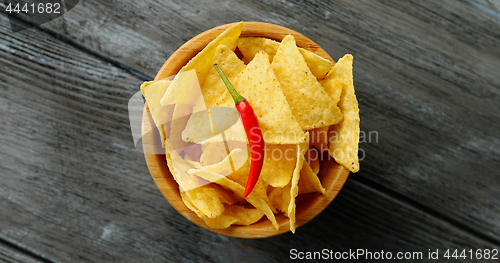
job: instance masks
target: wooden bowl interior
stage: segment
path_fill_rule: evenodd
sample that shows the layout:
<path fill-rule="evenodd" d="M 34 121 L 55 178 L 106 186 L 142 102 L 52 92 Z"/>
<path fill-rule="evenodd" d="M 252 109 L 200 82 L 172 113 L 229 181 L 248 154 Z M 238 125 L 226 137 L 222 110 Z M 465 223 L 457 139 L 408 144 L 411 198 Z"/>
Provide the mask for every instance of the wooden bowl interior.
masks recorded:
<path fill-rule="evenodd" d="M 145 153 L 145 158 L 151 174 L 158 188 L 171 205 L 186 218 L 198 225 L 210 231 L 227 236 L 243 238 L 258 238 L 274 236 L 289 231 L 289 219 L 281 214 L 275 216 L 280 227 L 277 232 L 271 223 L 265 216 L 258 222 L 249 226 L 240 226 L 234 225 L 226 229 L 212 229 L 182 202 L 178 186 L 171 174 L 167 165 L 165 155 L 151 154 Z M 296 227 L 302 226 L 316 216 L 328 206 L 338 193 L 348 178 L 349 170 L 338 164 L 325 153 L 323 152 L 319 177 L 326 190 L 326 194 L 322 195 L 318 193 L 301 195 L 297 198 L 296 221 Z M 227 24 L 206 31 L 193 38 L 178 49 L 165 63 L 156 75 L 155 81 L 173 76 L 193 57 L 199 52 L 212 40 L 232 24 Z M 331 57 L 313 41 L 293 30 L 277 25 L 260 22 L 245 22 L 243 28 L 241 37 L 248 37 L 253 36 L 264 37 L 280 41 L 288 34 L 293 35 L 298 46 L 311 51 L 327 59 L 334 61 Z M 150 114 L 146 103 L 143 113 L 142 125 L 143 145 L 158 145 L 159 136 L 153 132 L 156 128 Z"/>

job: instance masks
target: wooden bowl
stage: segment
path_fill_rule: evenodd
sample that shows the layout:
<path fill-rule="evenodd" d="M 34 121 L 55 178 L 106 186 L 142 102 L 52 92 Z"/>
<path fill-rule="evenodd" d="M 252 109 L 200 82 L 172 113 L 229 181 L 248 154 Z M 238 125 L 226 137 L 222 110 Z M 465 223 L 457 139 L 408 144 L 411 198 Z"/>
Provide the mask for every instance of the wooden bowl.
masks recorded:
<path fill-rule="evenodd" d="M 275 216 L 281 228 L 277 231 L 265 216 L 258 222 L 249 226 L 240 226 L 234 225 L 226 229 L 212 229 L 183 203 L 179 191 L 178 185 L 173 178 L 167 165 L 165 155 L 149 154 L 145 152 L 145 158 L 151 174 L 159 190 L 175 209 L 190 221 L 212 232 L 232 237 L 245 238 L 260 238 L 278 235 L 289 231 L 289 219 L 281 214 Z M 325 196 L 318 193 L 301 195 L 297 198 L 296 225 L 298 227 L 303 225 L 315 217 L 326 208 L 339 192 L 349 175 L 349 170 L 338 164 L 325 153 L 323 152 L 319 177 L 326 190 Z M 175 74 L 193 57 L 199 52 L 212 40 L 232 24 L 226 24 L 201 33 L 184 44 L 168 59 L 156 75 L 155 80 L 167 78 Z M 280 41 L 288 34 L 293 35 L 298 46 L 311 51 L 329 60 L 334 61 L 324 50 L 311 40 L 299 33 L 284 27 L 272 24 L 260 22 L 245 22 L 242 30 L 241 37 L 248 37 L 253 36 L 264 37 Z M 146 102 L 143 113 L 142 130 L 143 145 L 159 145 L 152 142 L 159 139 L 150 131 L 155 128 L 154 123 L 149 113 L 149 109 Z"/>

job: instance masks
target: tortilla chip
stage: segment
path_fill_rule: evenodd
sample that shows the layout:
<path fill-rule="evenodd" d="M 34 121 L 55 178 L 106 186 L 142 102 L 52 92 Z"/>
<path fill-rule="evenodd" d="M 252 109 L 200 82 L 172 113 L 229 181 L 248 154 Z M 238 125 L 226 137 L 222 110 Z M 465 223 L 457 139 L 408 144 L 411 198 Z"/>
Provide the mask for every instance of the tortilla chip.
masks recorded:
<path fill-rule="evenodd" d="M 298 194 L 298 184 L 300 177 L 300 172 L 302 168 L 304 162 L 302 161 L 304 160 L 303 156 L 308 147 L 308 142 L 297 145 L 298 149 L 297 154 L 297 163 L 293 173 L 292 178 L 290 184 L 290 202 L 288 206 L 287 216 L 290 218 L 290 229 L 294 234 L 296 229 L 295 222 L 295 214 L 296 208 L 295 199 Z"/>
<path fill-rule="evenodd" d="M 201 218 L 202 218 L 209 227 L 219 229 L 223 229 L 227 228 L 232 225 L 249 225 L 254 223 L 260 220 L 264 214 L 264 212 L 258 209 L 252 208 L 247 208 L 243 206 L 235 205 L 224 205 L 224 212 L 216 218 L 208 218 L 192 204 L 188 197 L 183 193 L 181 193 L 181 197 L 183 201 L 189 209 L 193 211 Z"/>
<path fill-rule="evenodd" d="M 170 125 L 170 127 L 162 127 L 165 131 L 165 138 L 169 138 L 171 145 L 171 150 L 177 150 L 191 145 L 182 139 L 182 133 L 185 128 L 188 121 L 193 115 L 193 109 L 200 110 L 207 110 L 204 101 L 199 99 L 201 96 L 201 90 L 194 70 L 190 70 L 178 74 L 174 80 L 167 88 L 163 97 L 160 101 L 160 105 L 167 107 L 174 107 Z M 201 113 L 198 113 L 194 116 L 203 119 Z M 174 85 L 176 79 L 180 81 L 176 87 Z M 167 130 L 171 131 L 168 134 L 166 131 Z M 164 114 L 163 112 L 158 114 Z"/>
<path fill-rule="evenodd" d="M 315 192 L 319 192 L 323 194 L 325 194 L 325 188 L 322 186 L 320 181 L 318 177 L 313 171 L 311 167 L 309 166 L 307 162 L 304 162 L 303 166 L 300 173 L 300 176 L 298 184 L 298 191 L 299 195 L 301 194 L 305 194 Z"/>
<path fill-rule="evenodd" d="M 161 139 L 162 147 L 164 147 L 164 143 L 166 136 L 168 136 L 170 129 L 165 129 L 165 124 L 171 121 L 174 108 L 173 106 L 161 106 L 160 101 L 171 82 L 170 80 L 160 80 L 158 81 L 152 81 L 144 82 L 140 87 L 142 95 L 144 96 L 146 100 L 155 124 L 158 128 Z"/>
<path fill-rule="evenodd" d="M 193 113 L 190 117 L 182 133 L 182 140 L 186 142 L 191 142 L 201 144 L 207 144 L 216 142 L 227 141 L 226 134 L 245 134 L 244 128 L 240 119 L 240 114 L 235 108 L 223 107 L 211 107 L 209 110 L 194 112 L 195 105 L 193 109 Z M 246 140 L 242 141 L 246 143 Z"/>
<path fill-rule="evenodd" d="M 244 61 L 251 61 L 255 55 L 260 51 L 264 51 L 269 54 L 270 61 L 272 62 L 273 58 L 278 50 L 280 43 L 271 39 L 259 37 L 244 37 L 238 39 L 238 48 L 242 54 Z M 314 76 L 318 79 L 323 79 L 333 65 L 333 62 L 322 57 L 312 52 L 302 48 L 298 48 L 299 51 L 304 58 L 309 68 Z"/>
<path fill-rule="evenodd" d="M 293 36 L 289 35 L 283 39 L 273 60 L 272 67 L 279 81 L 282 90 L 287 99 L 293 113 L 303 130 L 307 130 L 332 125 L 338 123 L 342 118 L 342 112 L 332 100 L 318 81 L 312 74 L 303 57 L 298 50 Z"/>
<path fill-rule="evenodd" d="M 265 182 L 273 187 L 283 187 L 287 185 L 290 181 L 296 164 L 297 149 L 296 145 L 286 144 L 288 145 L 266 145 L 265 153 L 264 158 L 264 162 L 260 177 Z"/>
<path fill-rule="evenodd" d="M 232 84 L 238 92 L 248 100 L 259 120 L 259 124 L 264 137 L 264 141 L 268 144 L 296 144 L 306 140 L 305 135 L 295 119 L 274 75 L 265 53 L 259 53 L 251 63 L 239 74 L 235 78 Z M 248 140 L 240 118 L 231 128 L 227 128 L 234 118 L 236 113 L 226 110 L 213 111 L 219 107 L 211 107 L 210 111 L 213 129 L 219 131 L 224 131 L 224 135 L 220 134 L 206 140 L 198 130 L 208 130 L 202 125 L 197 125 L 197 121 L 190 122 L 184 135 L 188 134 L 191 141 L 205 144 L 208 143 L 224 141 L 225 140 L 247 142 Z"/>
<path fill-rule="evenodd" d="M 179 126 L 179 128 L 182 128 L 181 137 L 183 142 L 190 142 L 199 143 L 204 140 L 213 136 L 213 131 L 211 123 L 211 119 L 208 110 L 202 111 L 195 112 L 190 115 L 188 120 L 184 126 Z"/>
<path fill-rule="evenodd" d="M 232 50 L 236 49 L 237 42 L 243 26 L 243 22 L 240 22 L 228 28 L 212 41 L 183 67 L 175 77 L 169 89 L 173 91 L 167 91 L 161 101 L 162 105 L 170 104 L 168 101 L 171 96 L 170 94 L 176 94 L 181 96 L 182 92 L 185 92 L 186 96 L 193 96 L 195 95 L 186 91 L 192 86 L 189 86 L 190 81 L 189 79 L 180 77 L 181 73 L 194 70 L 199 81 L 199 84 L 203 84 L 209 70 L 212 65 L 213 58 L 217 48 L 220 45 L 226 45 Z"/>
<path fill-rule="evenodd" d="M 310 144 L 312 145 L 321 152 L 329 150 L 328 149 L 328 125 L 324 127 L 316 128 L 309 131 L 310 135 Z"/>
<path fill-rule="evenodd" d="M 291 182 L 282 188 L 272 188 L 272 189 L 269 194 L 269 199 L 273 207 L 286 215 L 288 211 L 288 207 L 290 203 L 290 196 Z"/>
<path fill-rule="evenodd" d="M 172 150 L 172 145 L 169 139 L 166 139 L 165 143 L 167 164 L 172 175 L 175 180 L 179 185 L 180 191 L 186 191 L 197 188 L 204 185 L 208 183 L 208 182 L 197 177 L 189 174 L 186 172 L 193 167 L 187 163 L 179 154 L 176 150 Z"/>
<path fill-rule="evenodd" d="M 267 54 L 263 53 L 258 53 L 255 58 L 247 66 L 235 79 L 233 85 L 240 94 L 245 97 L 253 109 L 259 120 L 259 125 L 262 131 L 266 144 L 296 144 L 307 140 L 305 134 L 297 123 L 283 94 L 268 61 Z M 240 118 L 233 126 L 224 131 L 225 140 L 247 142 L 248 140 Z M 227 126 L 224 121 L 232 116 L 224 117 L 224 111 L 218 111 L 220 116 L 212 114 L 213 125 L 214 129 L 222 130 L 219 126 Z M 224 140 L 221 134 L 213 137 L 202 142 L 203 143 L 210 143 Z M 212 106 L 211 110 L 217 108 Z"/>
<path fill-rule="evenodd" d="M 268 197 L 267 192 L 267 185 L 263 180 L 263 179 L 259 177 L 252 191 L 252 193 L 254 193 L 259 197 L 266 202 L 271 209 L 273 213 L 276 213 L 276 211 L 272 205 Z M 245 187 L 249 176 L 249 172 L 245 169 L 239 169 L 239 170 L 227 176 L 227 178 L 239 184 L 244 187 Z"/>
<path fill-rule="evenodd" d="M 329 132 L 329 146 L 330 154 L 337 162 L 353 172 L 359 171 L 358 150 L 359 138 L 360 130 L 359 125 L 360 121 L 358 104 L 355 93 L 353 82 L 352 68 L 353 56 L 349 54 L 347 54 L 337 62 L 328 75 L 332 74 L 331 78 L 339 78 L 342 82 L 342 93 L 340 97 L 339 105 L 344 115 L 344 120 L 337 125 L 330 127 Z"/>
<path fill-rule="evenodd" d="M 307 64 L 313 75 L 319 80 L 323 79 L 333 64 L 333 62 L 322 57 L 314 53 L 299 47 L 299 50 Z"/>
<path fill-rule="evenodd" d="M 207 186 L 210 182 L 193 175 L 188 174 L 187 171 L 193 168 L 174 150 L 169 151 L 170 144 L 168 138 L 166 141 L 166 154 L 167 164 L 174 179 L 178 183 L 180 192 L 185 194 L 192 202 L 193 205 L 197 208 L 200 213 L 209 218 L 213 218 L 221 214 L 224 210 L 223 203 L 233 203 L 237 200 L 227 192 L 227 190 L 218 188 L 218 186 Z"/>
<path fill-rule="evenodd" d="M 160 101 L 160 104 L 163 106 L 171 104 L 190 104 L 194 105 L 196 100 L 201 96 L 201 90 L 199 80 L 194 69 L 186 71 L 180 72 L 176 75 L 174 79 L 168 87 Z"/>
<path fill-rule="evenodd" d="M 189 164 L 191 165 L 191 163 L 187 162 L 189 161 L 187 160 L 199 163 L 200 162 L 200 158 L 203 152 L 202 147 L 202 145 L 198 144 L 195 144 L 191 145 L 189 147 L 183 148 L 183 150 L 185 154 L 183 159 Z"/>
<path fill-rule="evenodd" d="M 243 166 L 248 162 L 249 156 L 247 148 L 244 149 L 238 148 L 232 150 L 223 160 L 217 163 L 211 165 L 203 166 L 199 169 L 201 169 L 215 173 L 217 173 L 221 175 L 226 176 L 235 172 Z M 217 151 L 226 151 L 223 144 Z"/>
<path fill-rule="evenodd" d="M 213 66 L 208 70 L 208 74 L 202 88 L 202 92 L 205 104 L 209 108 L 209 112 L 201 112 L 201 116 L 192 116 L 183 132 L 183 140 L 185 141 L 205 144 L 223 141 L 222 135 L 217 136 L 226 130 L 228 134 L 245 134 L 243 126 L 239 117 L 239 113 L 235 108 L 234 102 L 220 76 Z M 243 63 L 228 46 L 224 45 L 218 46 L 214 56 L 212 64 L 217 63 L 221 68 L 231 82 L 245 67 Z M 218 138 L 211 138 L 215 135 Z"/>
<path fill-rule="evenodd" d="M 223 142 L 217 142 L 219 143 L 214 143 L 208 144 L 206 148 L 204 149 L 200 159 L 201 166 L 206 166 L 218 163 L 224 160 L 228 154 L 228 153 Z"/>
<path fill-rule="evenodd" d="M 251 61 L 258 52 L 262 51 L 266 52 L 269 56 L 270 62 L 272 62 L 272 60 L 275 55 L 280 43 L 271 39 L 262 37 L 243 37 L 238 39 L 237 46 L 243 56 L 243 59 L 246 60 Z"/>
<path fill-rule="evenodd" d="M 194 115 L 199 116 L 199 113 L 193 115 L 192 112 L 193 106 L 188 104 L 176 104 L 174 110 L 172 119 L 170 127 L 170 132 L 167 138 L 170 143 L 170 150 L 175 150 L 180 154 L 184 148 L 188 147 L 193 144 L 183 140 L 182 136 L 189 119 Z"/>
<path fill-rule="evenodd" d="M 204 141 L 201 143 L 215 142 L 231 140 L 234 141 L 240 141 L 246 143 L 248 143 L 245 130 L 242 122 L 240 117 L 240 113 L 236 109 L 233 102 L 233 107 L 210 107 L 210 113 L 211 119 L 214 132 L 214 137 Z"/>
<path fill-rule="evenodd" d="M 234 101 L 221 78 L 213 65 L 208 71 L 208 74 L 202 88 L 203 95 L 207 108 L 214 107 L 234 107 Z M 213 59 L 213 64 L 218 64 L 222 70 L 231 82 L 234 82 L 235 77 L 245 68 L 245 65 L 228 46 L 224 45 L 218 46 Z"/>
<path fill-rule="evenodd" d="M 244 149 L 238 148 L 233 149 L 221 162 L 206 166 L 194 167 L 199 169 L 215 173 L 222 175 L 244 187 L 248 179 L 250 163 L 250 157 L 249 153 L 245 143 Z M 252 192 L 254 193 L 268 204 L 272 209 L 273 214 L 275 211 L 272 207 L 267 195 L 267 186 L 261 178 L 259 178 Z M 227 151 L 224 147 L 224 143 L 217 143 L 212 147 L 208 146 L 205 152 L 212 152 L 213 156 L 217 150 L 218 152 Z M 213 151 L 212 151 L 213 147 L 219 147 Z"/>
<path fill-rule="evenodd" d="M 320 157 L 318 151 L 313 147 L 309 147 L 304 157 L 305 157 L 305 160 L 309 165 L 312 169 L 315 174 L 318 174 L 320 169 Z"/>
<path fill-rule="evenodd" d="M 243 206 L 235 205 L 230 205 L 232 206 L 227 206 L 223 214 L 218 217 L 214 219 L 205 219 L 205 223 L 213 228 L 223 229 L 228 227 L 231 225 L 244 225 L 244 226 L 252 224 L 260 220 L 264 216 L 264 212 L 258 209 L 252 208 L 247 208 Z"/>
<path fill-rule="evenodd" d="M 320 81 L 320 82 L 323 87 L 325 91 L 332 99 L 335 103 L 339 102 L 343 86 L 341 78 L 338 75 L 334 74 L 328 74 L 325 78 L 325 79 Z M 332 70 L 336 67 L 334 66 L 333 65 Z M 334 71 L 330 71 L 330 73 L 332 72 Z"/>
<path fill-rule="evenodd" d="M 294 144 L 306 141 L 307 139 L 293 115 L 291 110 L 275 76 L 270 64 L 267 54 L 263 52 L 259 52 L 255 57 L 237 77 L 233 84 L 235 88 L 249 103 L 252 107 L 259 120 L 259 124 L 264 137 L 264 141 L 268 144 Z M 226 131 L 226 137 L 230 140 L 246 140 L 246 134 L 228 134 Z"/>
<path fill-rule="evenodd" d="M 229 189 L 234 193 L 240 197 L 243 197 L 244 191 L 244 187 L 241 185 L 219 174 L 204 170 L 196 169 L 192 169 L 187 173 L 191 174 L 196 175 L 204 179 L 218 184 L 227 189 Z M 264 200 L 258 196 L 252 191 L 247 197 L 246 200 L 255 207 L 263 211 L 266 216 L 272 223 L 275 226 L 276 230 L 279 230 L 279 226 L 272 210 L 268 204 Z"/>
<path fill-rule="evenodd" d="M 223 204 L 232 204 L 237 202 L 236 197 L 229 191 L 216 184 L 211 183 L 184 192 L 194 206 L 200 211 L 208 218 L 215 218 L 222 214 L 225 208 Z"/>

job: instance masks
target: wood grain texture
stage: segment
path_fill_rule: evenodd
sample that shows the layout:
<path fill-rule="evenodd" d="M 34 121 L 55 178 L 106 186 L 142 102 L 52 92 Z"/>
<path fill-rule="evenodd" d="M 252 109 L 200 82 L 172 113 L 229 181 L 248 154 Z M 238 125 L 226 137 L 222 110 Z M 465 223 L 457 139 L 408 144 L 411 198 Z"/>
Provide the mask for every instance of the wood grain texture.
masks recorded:
<path fill-rule="evenodd" d="M 3 243 L 0 243 L 0 262 L 13 263 L 43 263 L 48 262 L 42 259 L 34 257 L 31 255 Z"/>
<path fill-rule="evenodd" d="M 461 224 L 478 230 L 492 240 L 500 244 L 500 179 L 498 171 L 500 164 L 500 140 L 498 134 L 500 126 L 499 86 L 498 69 L 500 65 L 500 22 L 495 9 L 480 9 L 474 1 L 372 1 L 359 0 L 346 2 L 316 1 L 234 1 L 230 2 L 194 1 L 152 1 L 137 3 L 102 2 L 94 0 L 78 6 L 63 19 L 43 25 L 48 29 L 68 37 L 134 68 L 152 75 L 173 51 L 192 36 L 217 25 L 242 20 L 273 22 L 295 30 L 312 39 L 336 60 L 347 52 L 354 55 L 354 74 L 356 91 L 360 101 L 361 127 L 367 137 L 372 132 L 372 141 L 361 145 L 365 158 L 361 164 L 363 178 L 385 186 L 426 206 L 430 209 Z"/>
<path fill-rule="evenodd" d="M 108 1 L 84 1 L 66 16 L 43 27 L 68 38 L 82 46 L 153 76 L 169 55 L 191 37 L 211 27 L 240 20 L 257 20 L 277 23 L 303 33 L 321 46 L 336 59 L 345 53 L 353 53 L 355 82 L 361 110 L 362 128 L 365 132 L 378 131 L 378 141 L 360 144 L 367 157 L 361 162 L 362 172 L 351 177 L 333 203 L 320 215 L 297 231 L 296 235 L 289 234 L 262 240 L 239 240 L 213 234 L 194 225 L 180 215 L 164 200 L 151 179 L 142 154 L 133 149 L 125 104 L 141 81 L 114 66 L 42 32 L 38 29 L 15 34 L 10 33 L 7 19 L 0 15 L 0 215 L 0 239 L 15 243 L 52 262 L 286 262 L 291 248 L 315 252 L 327 247 L 337 251 L 359 248 L 396 252 L 454 248 L 498 248 L 499 222 L 499 113 L 498 109 L 499 23 L 494 13 L 477 8 L 472 1 L 394 1 L 304 2 L 284 1 L 280 4 L 256 1 L 215 2 L 207 0 L 198 5 L 191 1 L 143 1 L 139 3 Z M 24 257 L 9 250 L 11 257 Z"/>

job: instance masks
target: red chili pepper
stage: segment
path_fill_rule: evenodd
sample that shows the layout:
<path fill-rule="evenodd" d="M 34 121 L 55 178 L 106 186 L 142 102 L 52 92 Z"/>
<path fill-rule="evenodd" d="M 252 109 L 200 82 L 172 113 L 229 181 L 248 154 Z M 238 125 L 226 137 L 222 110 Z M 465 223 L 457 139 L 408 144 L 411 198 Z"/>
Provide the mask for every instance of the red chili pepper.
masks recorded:
<path fill-rule="evenodd" d="M 236 91 L 225 75 L 217 64 L 213 64 L 218 72 L 235 102 L 236 107 L 239 112 L 249 142 L 251 153 L 251 165 L 247 182 L 244 193 L 244 197 L 246 197 L 250 194 L 258 180 L 264 163 L 264 157 L 265 145 L 262 133 L 258 121 L 257 117 L 248 101 Z"/>

